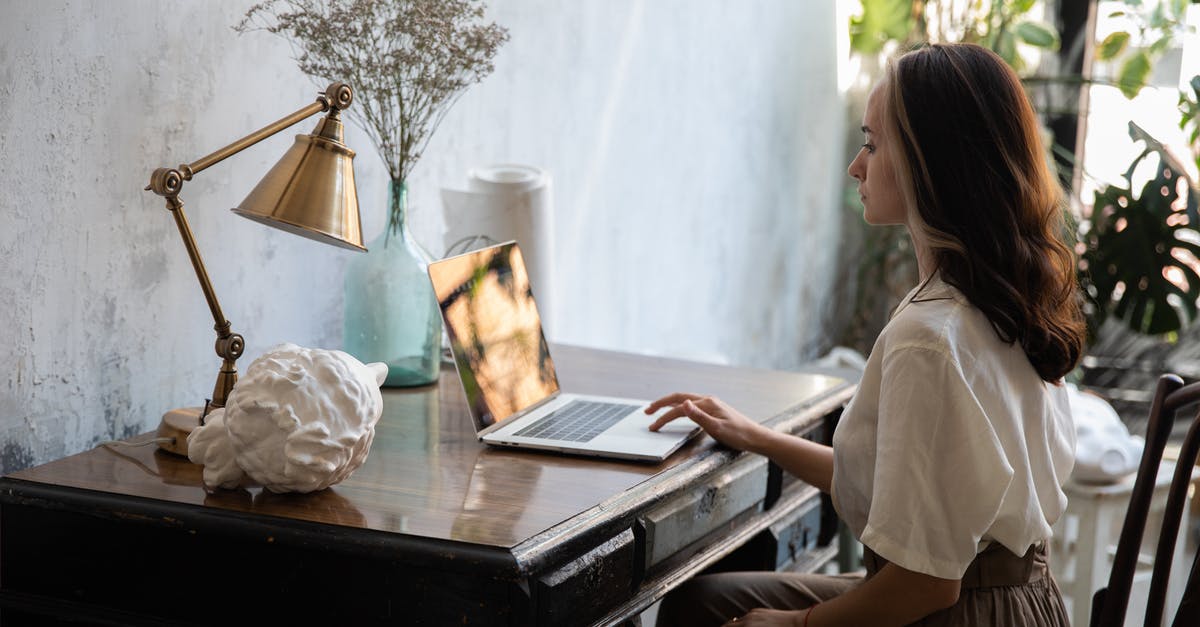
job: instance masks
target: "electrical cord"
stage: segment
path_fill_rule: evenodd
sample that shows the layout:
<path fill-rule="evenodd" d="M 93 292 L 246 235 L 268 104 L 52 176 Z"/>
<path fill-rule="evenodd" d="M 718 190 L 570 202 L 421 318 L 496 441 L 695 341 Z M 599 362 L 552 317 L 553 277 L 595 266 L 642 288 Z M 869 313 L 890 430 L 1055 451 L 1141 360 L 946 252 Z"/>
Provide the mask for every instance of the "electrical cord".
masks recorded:
<path fill-rule="evenodd" d="M 98 446 L 112 446 L 135 447 L 147 446 L 152 444 L 169 443 L 173 442 L 175 438 L 169 437 L 161 437 L 159 438 L 155 438 L 141 442 L 133 443 L 129 442 L 112 440 L 108 441 L 100 442 Z"/>

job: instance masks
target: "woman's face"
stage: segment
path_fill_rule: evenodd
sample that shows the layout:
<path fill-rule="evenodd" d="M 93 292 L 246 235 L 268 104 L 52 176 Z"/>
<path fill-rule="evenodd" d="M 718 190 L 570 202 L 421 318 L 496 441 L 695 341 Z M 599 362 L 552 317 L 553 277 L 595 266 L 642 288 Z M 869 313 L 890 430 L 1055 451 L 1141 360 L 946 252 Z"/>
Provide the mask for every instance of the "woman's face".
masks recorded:
<path fill-rule="evenodd" d="M 892 139 L 884 134 L 883 119 L 885 101 L 881 82 L 869 93 L 862 129 L 865 135 L 865 142 L 848 168 L 849 175 L 859 181 L 858 189 L 864 208 L 864 218 L 870 225 L 889 225 L 906 224 L 907 215 L 891 162 Z"/>

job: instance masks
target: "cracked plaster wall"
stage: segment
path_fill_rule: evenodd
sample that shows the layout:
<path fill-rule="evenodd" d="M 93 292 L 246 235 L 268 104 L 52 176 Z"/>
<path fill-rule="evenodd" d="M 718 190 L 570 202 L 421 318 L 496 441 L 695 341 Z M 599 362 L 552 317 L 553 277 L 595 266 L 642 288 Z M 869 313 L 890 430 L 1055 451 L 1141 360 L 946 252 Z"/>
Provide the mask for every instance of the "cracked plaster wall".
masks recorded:
<path fill-rule="evenodd" d="M 459 183 L 471 166 L 505 161 L 546 167 L 555 179 L 557 341 L 591 346 L 707 358 L 758 366 L 793 368 L 828 347 L 822 331 L 837 257 L 838 202 L 844 183 L 842 102 L 837 90 L 834 4 L 770 0 L 753 3 L 671 0 L 491 0 L 488 14 L 512 32 L 491 76 L 468 91 L 439 128 L 412 177 L 410 217 L 417 237 L 440 255 L 443 227 L 438 188 Z M 264 33 L 238 35 L 230 29 L 251 3 L 240 1 L 7 2 L 0 30 L 0 258 L 0 343 L 7 357 L 0 392 L 0 472 L 9 472 L 153 429 L 164 410 L 204 402 L 220 365 L 212 350 L 212 320 L 170 216 L 157 196 L 142 190 L 154 168 L 189 162 L 312 101 L 318 88 L 295 68 L 287 43 Z M 225 314 L 248 343 L 240 368 L 275 342 L 341 348 L 341 278 L 350 254 L 244 220 L 228 213 L 314 118 L 197 175 L 181 196 Z M 383 229 L 386 174 L 361 132 L 349 126 L 367 240 Z"/>

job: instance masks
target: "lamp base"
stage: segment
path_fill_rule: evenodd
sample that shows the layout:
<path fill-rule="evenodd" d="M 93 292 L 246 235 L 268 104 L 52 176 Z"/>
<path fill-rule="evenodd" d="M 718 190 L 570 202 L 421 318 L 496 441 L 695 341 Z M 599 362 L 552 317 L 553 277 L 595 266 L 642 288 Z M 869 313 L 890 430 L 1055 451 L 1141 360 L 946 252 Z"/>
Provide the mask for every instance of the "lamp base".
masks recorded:
<path fill-rule="evenodd" d="M 156 433 L 157 438 L 171 438 L 159 442 L 159 448 L 167 452 L 184 457 L 188 457 L 188 435 L 196 428 L 200 426 L 200 420 L 204 407 L 188 407 L 169 410 L 164 414 Z"/>

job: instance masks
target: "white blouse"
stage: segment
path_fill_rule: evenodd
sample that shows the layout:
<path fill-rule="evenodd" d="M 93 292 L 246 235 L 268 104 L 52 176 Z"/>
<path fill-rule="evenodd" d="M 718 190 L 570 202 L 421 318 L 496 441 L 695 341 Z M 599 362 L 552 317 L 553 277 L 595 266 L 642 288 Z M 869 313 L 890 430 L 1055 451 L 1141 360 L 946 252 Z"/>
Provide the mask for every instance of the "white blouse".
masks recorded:
<path fill-rule="evenodd" d="M 833 437 L 834 467 L 831 491 L 835 509 L 860 541 L 883 558 L 906 569 L 946 579 L 960 579 L 977 553 L 994 541 L 1020 556 L 1033 544 L 1050 537 L 1052 524 L 1063 514 L 1067 500 L 1061 488 L 1074 464 L 1075 432 L 1065 387 L 1042 381 L 1018 344 L 1004 344 L 985 316 L 954 288 L 936 278 L 909 293 L 875 343 L 856 393 L 844 411 Z"/>

